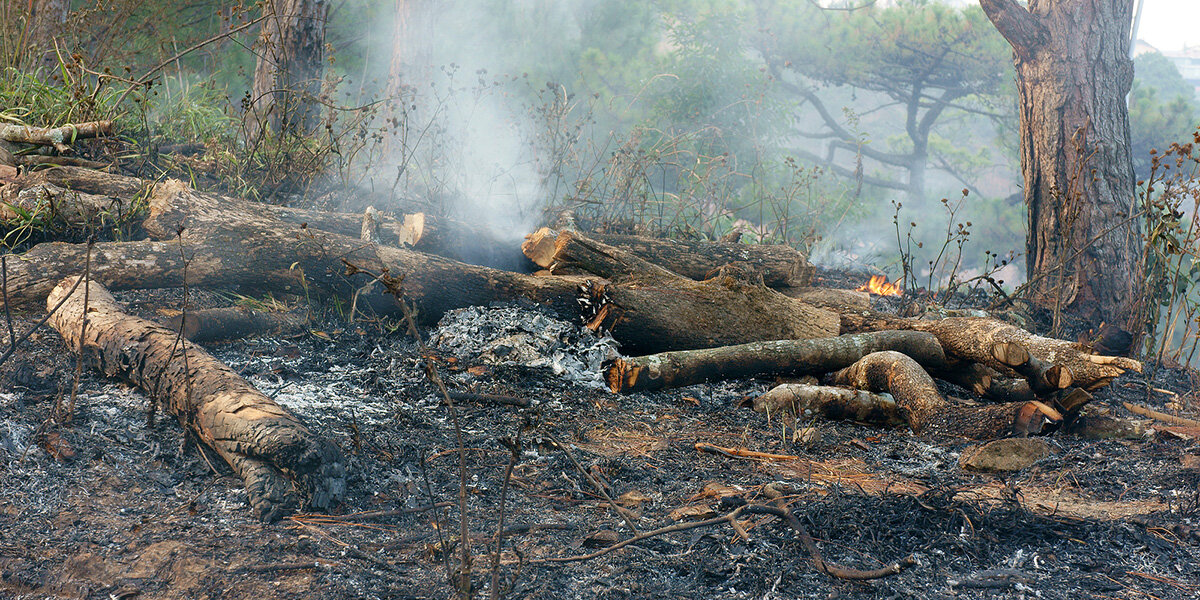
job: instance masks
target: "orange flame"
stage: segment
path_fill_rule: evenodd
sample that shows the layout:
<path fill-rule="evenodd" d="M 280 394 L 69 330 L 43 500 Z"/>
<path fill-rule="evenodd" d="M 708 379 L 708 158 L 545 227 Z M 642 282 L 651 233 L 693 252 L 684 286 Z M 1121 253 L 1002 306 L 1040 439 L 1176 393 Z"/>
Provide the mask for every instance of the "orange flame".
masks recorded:
<path fill-rule="evenodd" d="M 856 290 L 858 291 L 865 291 L 873 294 L 885 296 L 902 296 L 903 292 L 899 285 L 895 283 L 888 283 L 886 276 L 880 275 L 873 275 L 868 282 Z"/>

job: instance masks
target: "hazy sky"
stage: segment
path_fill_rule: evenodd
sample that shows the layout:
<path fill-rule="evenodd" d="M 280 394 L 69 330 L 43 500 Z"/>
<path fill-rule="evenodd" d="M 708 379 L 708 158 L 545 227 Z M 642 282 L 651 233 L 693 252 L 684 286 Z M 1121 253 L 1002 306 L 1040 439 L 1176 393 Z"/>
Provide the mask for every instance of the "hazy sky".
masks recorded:
<path fill-rule="evenodd" d="M 1181 49 L 1185 45 L 1200 46 L 1200 0 L 1144 0 L 1144 7 L 1138 37 L 1163 51 L 1172 51 Z"/>

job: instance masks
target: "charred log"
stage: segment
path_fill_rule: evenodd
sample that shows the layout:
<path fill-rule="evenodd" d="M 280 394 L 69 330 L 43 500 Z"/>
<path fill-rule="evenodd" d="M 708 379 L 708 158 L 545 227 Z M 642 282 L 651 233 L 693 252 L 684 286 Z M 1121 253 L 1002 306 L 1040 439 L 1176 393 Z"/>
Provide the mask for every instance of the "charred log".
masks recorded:
<path fill-rule="evenodd" d="M 93 280 L 71 293 L 74 277 L 62 280 L 50 294 L 47 302 L 52 308 L 64 295 L 71 294 L 49 321 L 71 348 L 95 360 L 95 366 L 107 375 L 120 377 L 141 388 L 158 405 L 222 457 L 245 482 L 248 497 L 259 518 L 271 522 L 302 506 L 301 496 L 314 508 L 327 509 L 339 503 L 345 492 L 344 460 L 338 447 L 315 434 L 294 416 L 254 388 L 231 369 L 189 341 L 181 340 L 175 331 L 125 313 L 104 287 Z"/>
<path fill-rule="evenodd" d="M 307 314 L 300 312 L 276 312 L 256 310 L 245 307 L 223 307 L 190 311 L 167 320 L 165 324 L 171 331 L 181 332 L 186 339 L 199 343 L 206 343 L 232 340 L 259 335 L 287 335 L 303 332 L 308 322 Z"/>

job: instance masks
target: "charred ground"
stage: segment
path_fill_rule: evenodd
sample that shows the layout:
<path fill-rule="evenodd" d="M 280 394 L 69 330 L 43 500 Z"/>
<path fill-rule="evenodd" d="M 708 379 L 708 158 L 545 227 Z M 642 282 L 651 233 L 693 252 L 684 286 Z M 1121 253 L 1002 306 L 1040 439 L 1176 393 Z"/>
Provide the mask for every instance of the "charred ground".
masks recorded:
<path fill-rule="evenodd" d="M 529 409 L 461 401 L 459 407 L 469 462 L 468 501 L 476 587 L 486 595 L 504 473 L 519 433 L 519 452 L 507 494 L 501 587 L 506 597 L 714 597 L 747 598 L 1044 597 L 1190 598 L 1200 590 L 1200 449 L 1189 431 L 1161 428 L 1137 439 L 1094 440 L 1058 433 L 1048 438 L 1054 453 L 1030 468 L 1005 478 L 966 473 L 956 463 L 965 442 L 923 439 L 904 429 L 881 429 L 848 423 L 791 423 L 739 408 L 742 401 L 769 388 L 770 381 L 738 381 L 622 396 L 554 374 L 553 368 L 482 360 L 477 346 L 466 352 L 432 351 L 451 389 L 513 395 L 533 402 Z M 48 425 L 56 400 L 70 385 L 76 363 L 56 334 L 45 328 L 3 366 L 7 390 L 0 398 L 0 595 L 17 598 L 195 598 L 302 597 L 387 598 L 451 596 L 444 558 L 456 562 L 459 515 L 454 505 L 437 511 L 420 510 L 432 501 L 453 503 L 458 492 L 456 443 L 448 414 L 422 370 L 419 349 L 403 330 L 331 319 L 301 337 L 246 340 L 212 347 L 214 354 L 341 447 L 349 459 L 348 497 L 336 516 L 299 515 L 268 526 L 253 520 L 241 482 L 220 460 L 202 453 L 171 418 L 154 418 L 140 392 L 83 371 L 78 410 L 68 426 Z M 817 571 L 792 532 L 772 516 L 751 517 L 745 541 L 726 525 L 668 534 L 589 560 L 560 564 L 538 563 L 541 559 L 587 554 L 631 532 L 554 441 L 568 445 L 576 459 L 634 514 L 643 532 L 680 520 L 727 512 L 742 502 L 762 500 L 766 484 L 783 491 L 830 561 L 867 570 L 912 555 L 919 564 L 896 576 L 866 583 L 839 582 Z M 1146 379 L 1131 373 L 1097 395 L 1097 403 L 1119 413 L 1122 400 L 1160 407 L 1172 396 L 1148 391 Z M 800 456 L 797 460 L 751 461 L 698 452 L 696 442 Z M 119 298 L 144 315 L 183 305 L 178 294 L 136 293 Z M 1189 392 L 1187 372 L 1160 369 L 1153 387 Z M 567 329 L 545 328 L 569 351 L 597 343 Z M 509 321 L 547 318 L 532 308 L 500 310 Z M 193 292 L 189 307 L 212 306 L 228 299 Z M 815 426 L 819 440 L 793 441 L 793 427 Z M 37 315 L 17 315 L 18 333 L 35 324 Z M 521 356 L 510 340 L 499 353 Z"/>

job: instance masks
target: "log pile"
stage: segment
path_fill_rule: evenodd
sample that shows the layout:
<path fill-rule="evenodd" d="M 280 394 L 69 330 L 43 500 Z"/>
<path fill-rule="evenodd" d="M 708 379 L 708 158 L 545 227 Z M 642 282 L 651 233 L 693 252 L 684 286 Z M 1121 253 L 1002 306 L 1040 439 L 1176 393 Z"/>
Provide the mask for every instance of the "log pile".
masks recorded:
<path fill-rule="evenodd" d="M 595 331 L 615 337 L 627 355 L 609 364 L 604 375 L 613 393 L 634 393 L 721 379 L 760 376 L 824 376 L 825 386 L 787 384 L 753 402 L 760 411 L 786 410 L 883 423 L 903 422 L 922 435 L 986 438 L 1047 433 L 1073 417 L 1092 398 L 1088 394 L 1141 363 L 1127 358 L 1094 355 L 1069 342 L 1041 337 L 989 317 L 964 317 L 924 320 L 873 312 L 861 292 L 810 289 L 812 269 L 805 257 L 788 248 L 711 242 L 682 242 L 632 236 L 591 236 L 573 231 L 537 230 L 521 246 L 528 268 L 500 269 L 461 260 L 479 254 L 465 249 L 475 242 L 491 256 L 507 256 L 518 248 L 473 227 L 419 213 L 390 216 L 371 209 L 361 215 L 271 206 L 199 192 L 178 181 L 154 183 L 69 166 L 29 174 L 0 189 L 1 202 L 27 211 L 31 190 L 56 191 L 53 217 L 65 225 L 82 226 L 109 210 L 138 211 L 147 239 L 94 244 L 43 243 L 8 261 L 3 306 L 51 306 L 69 294 L 53 323 L 73 349 L 94 349 L 100 369 L 141 386 L 243 476 L 259 514 L 270 519 L 299 505 L 303 496 L 315 507 L 330 507 L 341 495 L 341 458 L 335 449 L 184 338 L 206 329 L 222 337 L 221 319 L 256 327 L 303 327 L 302 320 L 246 314 L 196 315 L 165 329 L 122 314 L 106 290 L 198 286 L 343 299 L 382 315 L 401 315 L 400 297 L 414 306 L 419 322 L 432 323 L 450 309 L 521 299 L 538 303 Z M 82 305 L 63 286 L 88 270 L 89 325 L 82 326 Z M 935 378 L 959 385 L 985 403 L 964 403 L 941 394 Z M 475 263 L 508 264 L 510 259 L 476 259 Z M 132 364 L 158 365 L 134 370 Z"/>

